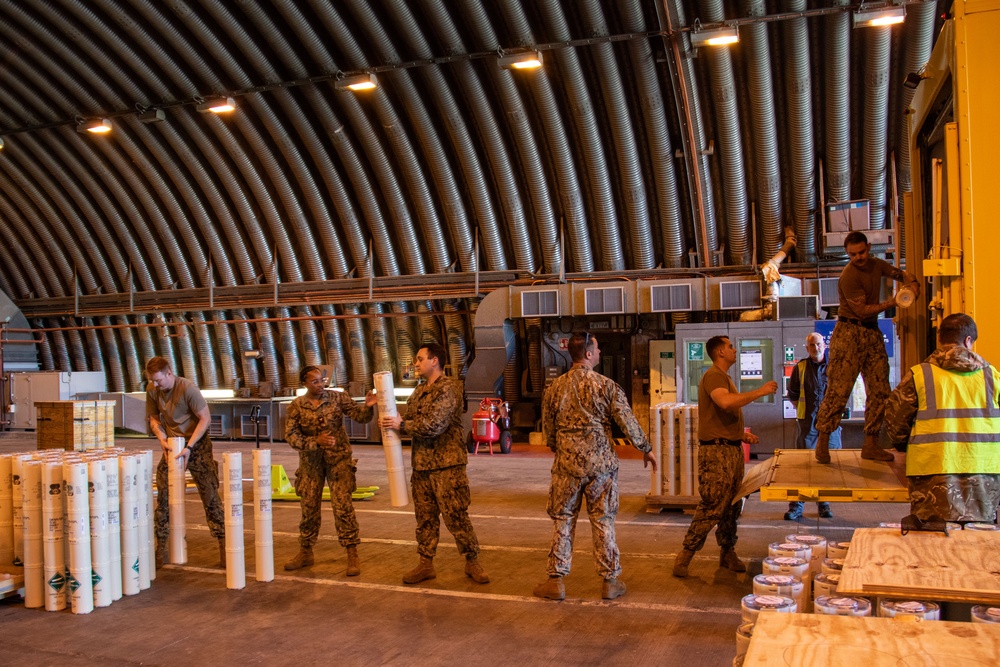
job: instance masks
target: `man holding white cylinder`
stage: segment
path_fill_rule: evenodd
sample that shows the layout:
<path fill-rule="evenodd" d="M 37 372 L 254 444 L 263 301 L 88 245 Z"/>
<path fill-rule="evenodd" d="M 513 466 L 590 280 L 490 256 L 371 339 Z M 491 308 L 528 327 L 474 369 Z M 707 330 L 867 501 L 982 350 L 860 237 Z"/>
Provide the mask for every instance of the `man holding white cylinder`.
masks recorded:
<path fill-rule="evenodd" d="M 302 513 L 299 539 L 300 551 L 284 565 L 284 570 L 294 570 L 314 564 L 313 548 L 318 538 L 321 522 L 321 505 L 324 486 L 328 484 L 331 492 L 330 496 L 339 543 L 346 549 L 348 560 L 346 574 L 351 577 L 361 574 L 357 549 L 360 542 L 358 524 L 353 506 L 352 494 L 356 487 L 356 468 L 344 422 L 345 415 L 358 422 L 364 423 L 372 420 L 376 396 L 372 393 L 365 394 L 365 405 L 358 405 L 344 392 L 326 391 L 322 369 L 307 365 L 300 373 L 300 380 L 307 393 L 294 399 L 288 409 L 285 430 L 285 439 L 291 447 L 299 452 L 299 466 L 296 472 L 295 489 L 300 498 Z"/>
<path fill-rule="evenodd" d="M 156 474 L 157 498 L 154 516 L 156 540 L 156 564 L 158 568 L 166 561 L 169 530 L 168 491 L 168 472 L 167 457 L 172 455 L 167 437 L 184 437 L 187 444 L 175 458 L 182 458 L 196 485 L 203 503 L 211 535 L 218 540 L 220 564 L 224 568 L 226 561 L 224 517 L 223 505 L 218 493 L 219 482 L 217 462 L 213 458 L 211 441 L 207 435 L 211 417 L 208 406 L 199 388 L 191 381 L 175 375 L 167 359 L 158 355 L 147 362 L 145 369 L 149 382 L 146 399 L 146 413 L 151 431 L 158 439 L 164 454 L 157 467 Z"/>
<path fill-rule="evenodd" d="M 471 502 L 471 491 L 466 470 L 468 459 L 462 415 L 461 388 L 458 382 L 446 376 L 443 369 L 447 359 L 445 350 L 439 343 L 426 343 L 418 351 L 414 359 L 415 370 L 422 381 L 411 395 L 402 414 L 380 416 L 380 426 L 406 431 L 411 436 L 412 468 L 411 487 L 417 524 L 416 535 L 420 560 L 418 566 L 403 577 L 404 583 L 414 584 L 437 577 L 433 563 L 439 539 L 441 518 L 454 537 L 459 550 L 466 558 L 465 574 L 478 583 L 489 583 L 489 577 L 478 561 L 479 544 L 467 510 Z"/>

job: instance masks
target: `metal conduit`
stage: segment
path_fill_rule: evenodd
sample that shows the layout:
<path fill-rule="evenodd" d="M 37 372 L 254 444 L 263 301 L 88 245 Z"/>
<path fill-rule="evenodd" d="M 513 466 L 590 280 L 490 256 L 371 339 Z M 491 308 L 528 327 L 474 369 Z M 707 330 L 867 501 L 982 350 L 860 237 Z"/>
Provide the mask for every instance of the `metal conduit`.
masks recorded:
<path fill-rule="evenodd" d="M 865 29 L 865 69 L 862 166 L 862 194 L 870 203 L 870 228 L 874 230 L 884 229 L 886 218 L 887 141 L 889 64 L 891 40 L 891 27 L 873 27 Z"/>
<path fill-rule="evenodd" d="M 121 357 L 121 353 L 115 330 L 110 328 L 103 328 L 100 333 L 104 343 L 102 355 L 106 362 L 106 369 L 110 378 L 109 387 L 110 391 L 121 392 L 126 390 L 124 374 Z M 99 325 L 110 326 L 111 320 L 107 317 L 102 317 L 98 319 Z M 94 330 L 95 338 L 97 338 L 97 332 Z M 100 342 L 96 341 L 99 348 Z"/>
<path fill-rule="evenodd" d="M 793 221 L 800 261 L 812 262 L 816 260 L 815 197 L 816 180 L 811 101 L 811 74 L 809 52 L 807 18 L 797 18 L 783 21 L 780 27 L 783 34 L 788 113 L 787 115 L 793 214 Z M 780 6 L 782 11 L 791 12 L 805 11 L 807 0 L 781 0 Z"/>
<path fill-rule="evenodd" d="M 68 331 L 69 343 L 70 347 L 69 351 L 70 355 L 70 365 L 66 367 L 73 371 L 84 372 L 89 370 L 87 362 L 87 354 L 85 350 L 83 341 L 79 330 Z M 75 318 L 70 320 L 73 326 L 77 325 Z"/>
<path fill-rule="evenodd" d="M 129 326 L 120 330 L 125 368 L 125 386 L 124 391 L 131 392 L 140 390 L 143 379 L 143 369 L 140 362 L 140 354 L 136 342 L 136 331 L 131 326 L 127 316 L 121 315 L 116 318 L 117 324 Z"/>
<path fill-rule="evenodd" d="M 919 72 L 929 60 L 933 44 L 933 31 L 935 23 L 937 4 L 936 0 L 928 0 L 907 5 L 907 12 L 904 30 L 905 53 L 901 60 L 900 81 L 908 74 Z M 897 177 L 898 189 L 901 194 L 912 190 L 909 131 L 908 123 L 904 121 L 899 122 L 896 146 L 896 155 L 898 164 Z M 901 85 L 899 108 L 902 114 L 906 113 L 916 90 Z M 899 197 L 899 215 L 903 216 L 903 198 Z M 901 224 L 899 231 L 902 238 L 903 228 Z"/>
<path fill-rule="evenodd" d="M 366 390 L 370 390 L 373 385 L 373 375 L 368 356 L 365 352 L 367 348 L 363 323 L 360 318 L 352 318 L 344 320 L 347 333 L 351 361 L 349 371 L 349 382 L 356 382 L 361 384 Z M 360 315 L 360 307 L 355 304 L 350 304 L 343 308 L 345 315 Z"/>
<path fill-rule="evenodd" d="M 51 331 L 46 337 L 51 339 L 50 347 L 53 353 L 53 370 L 63 370 L 68 371 L 73 369 L 70 357 L 70 349 L 63 331 Z M 48 323 L 50 327 L 55 326 L 62 326 L 58 320 L 50 319 Z"/>
<path fill-rule="evenodd" d="M 172 370 L 176 373 L 181 373 L 185 370 L 179 366 L 177 362 L 177 356 L 175 352 L 174 339 L 170 334 L 170 329 L 166 322 L 166 317 L 160 314 L 160 318 L 164 323 L 164 327 L 157 329 L 157 339 L 156 337 L 157 350 L 154 356 L 163 356 L 168 362 Z"/>
<path fill-rule="evenodd" d="M 741 41 L 745 46 L 751 106 L 750 110 L 758 210 L 763 256 L 770 256 L 779 249 L 783 241 L 782 221 L 783 217 L 781 175 L 777 139 L 777 129 L 774 111 L 775 104 L 768 30 L 767 24 L 751 23 L 741 27 Z M 746 15 L 750 17 L 767 15 L 765 0 L 744 0 L 743 7 Z"/>
<path fill-rule="evenodd" d="M 258 349 L 262 356 L 265 381 L 270 382 L 275 392 L 281 391 L 283 385 L 278 362 L 278 355 L 272 323 L 264 321 L 258 321 L 254 323 L 257 335 Z M 258 309 L 254 311 L 254 318 L 265 318 L 269 317 L 267 309 Z M 296 377 L 294 386 L 298 387 L 298 378 Z"/>
<path fill-rule="evenodd" d="M 211 313 L 213 322 L 209 336 L 213 333 L 216 346 L 216 353 L 222 373 L 222 377 L 219 388 L 236 390 L 240 382 L 236 359 L 243 357 L 242 353 L 234 349 L 230 325 L 218 321 L 228 319 L 226 311 L 215 311 Z"/>
<path fill-rule="evenodd" d="M 293 322 L 283 319 L 276 323 L 279 331 L 280 348 L 282 352 L 284 375 L 283 387 L 293 388 L 299 386 L 299 373 L 302 367 L 301 361 L 298 352 L 298 345 L 296 339 L 296 330 Z M 289 318 L 291 314 L 289 307 L 279 306 L 276 310 L 276 316 L 280 318 Z"/>
<path fill-rule="evenodd" d="M 254 342 L 253 330 L 250 323 L 246 321 L 247 315 L 241 308 L 231 313 L 237 321 L 235 325 L 237 342 L 240 353 L 239 358 L 243 359 L 242 368 L 242 377 L 243 387 L 257 389 L 259 382 L 258 365 L 255 360 L 245 357 L 242 353 L 259 349 Z M 220 349 L 220 355 L 225 353 Z"/>
<path fill-rule="evenodd" d="M 98 333 L 94 326 L 92 318 L 83 318 L 83 324 L 85 328 L 83 332 L 86 349 L 86 356 L 82 363 L 89 365 L 84 366 L 85 369 L 94 371 L 103 372 L 106 370 L 104 362 L 104 357 Z"/>
<path fill-rule="evenodd" d="M 574 140 L 581 149 L 580 163 L 587 173 L 590 191 L 591 218 L 601 243 L 599 265 L 600 270 L 625 270 L 625 266 L 610 176 L 605 168 L 606 162 L 599 126 L 576 49 L 560 49 L 555 54 L 567 96 L 574 112 L 573 117 L 576 133 Z M 569 41 L 572 37 L 558 0 L 543 0 L 539 6 L 551 39 L 555 41 Z"/>
<path fill-rule="evenodd" d="M 197 357 L 201 371 L 201 386 L 212 389 L 220 388 L 216 367 L 217 358 L 210 328 L 206 323 L 206 319 L 203 312 L 193 312 L 191 316 L 197 350 Z"/>
<path fill-rule="evenodd" d="M 674 153 L 664 106 L 664 97 L 656 67 L 653 50 L 649 40 L 633 40 L 628 42 L 630 61 L 641 99 L 641 111 L 644 119 L 646 136 L 649 142 L 649 154 L 653 175 L 654 194 L 658 213 L 664 266 L 669 269 L 682 267 L 685 249 L 676 170 L 674 164 Z M 644 32 L 648 30 L 639 0 L 622 0 L 618 3 L 623 29 L 627 32 Z"/>
<path fill-rule="evenodd" d="M 396 369 L 392 347 L 389 342 L 390 338 L 387 320 L 383 318 L 371 318 L 370 327 L 372 340 L 371 345 L 373 361 L 372 372 L 388 371 L 400 376 Z M 385 312 L 385 305 L 381 303 L 374 303 L 369 308 L 369 313 L 381 314 Z"/>
<path fill-rule="evenodd" d="M 52 351 L 52 346 L 50 340 L 50 336 L 46 335 L 39 336 L 40 341 L 37 347 L 39 358 L 39 365 L 41 370 L 46 371 L 50 371 L 55 370 L 55 363 Z M 35 322 L 35 327 L 43 326 L 41 322 Z"/>
<path fill-rule="evenodd" d="M 150 359 L 156 355 L 154 342 L 151 328 L 147 326 L 139 326 L 137 330 L 139 341 L 140 367 L 141 372 L 140 379 L 145 380 L 144 373 L 145 363 Z M 148 325 L 150 322 L 150 317 L 145 314 L 140 314 L 135 317 L 138 325 Z"/>
<path fill-rule="evenodd" d="M 322 322 L 324 334 L 324 363 L 333 367 L 333 375 L 330 379 L 330 383 L 334 386 L 342 387 L 347 384 L 347 361 L 344 355 L 342 336 L 339 320 L 333 319 L 327 319 Z M 323 315 L 336 315 L 334 305 L 326 304 L 320 307 Z"/>
<path fill-rule="evenodd" d="M 460 304 L 450 300 L 444 300 L 441 304 L 444 315 L 446 342 L 450 366 L 452 370 L 452 377 L 465 379 L 468 357 L 468 350 L 466 342 L 468 338 L 465 319 L 454 312 L 460 309 Z"/>
<path fill-rule="evenodd" d="M 29 245 L 35 245 L 33 236 L 26 237 L 16 232 L 21 229 L 28 229 L 29 225 L 2 192 L 0 192 L 0 215 L 7 224 L 0 225 L 0 238 L 3 242 L 3 248 L 12 257 L 45 257 L 43 254 L 29 254 L 28 248 L 21 241 L 23 237 Z M 35 262 L 16 262 L 8 259 L 6 266 L 12 277 L 18 282 L 18 294 L 7 293 L 13 298 L 26 298 L 31 291 L 39 298 L 48 298 L 50 294 L 46 278 L 38 269 Z"/>
<path fill-rule="evenodd" d="M 186 378 L 191 380 L 200 387 L 203 381 L 200 366 L 201 361 L 196 348 L 196 343 L 192 335 L 191 324 L 184 314 L 176 314 L 173 319 L 174 326 L 173 331 L 173 339 L 176 344 L 176 351 L 180 366 L 179 370 Z"/>
<path fill-rule="evenodd" d="M 823 19 L 825 31 L 824 36 L 826 48 L 824 56 L 825 78 L 825 96 L 824 101 L 826 200 L 832 202 L 850 201 L 851 173 L 850 110 L 850 15 L 846 12 L 829 15 Z M 833 0 L 833 6 L 846 6 L 850 0 Z"/>

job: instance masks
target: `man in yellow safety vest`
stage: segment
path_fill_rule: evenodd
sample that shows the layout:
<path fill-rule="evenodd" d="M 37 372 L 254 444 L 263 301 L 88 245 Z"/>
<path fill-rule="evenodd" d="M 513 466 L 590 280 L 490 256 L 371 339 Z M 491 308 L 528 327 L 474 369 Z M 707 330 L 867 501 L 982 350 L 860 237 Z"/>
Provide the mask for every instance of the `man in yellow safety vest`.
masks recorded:
<path fill-rule="evenodd" d="M 906 451 L 906 465 L 912 514 L 923 520 L 938 520 L 960 522 L 996 522 L 1000 492 L 1000 373 L 971 349 L 978 335 L 975 321 L 967 314 L 957 313 L 945 317 L 938 330 L 938 348 L 921 364 L 912 368 L 890 396 L 886 406 L 884 424 L 889 439 L 900 451 Z"/>

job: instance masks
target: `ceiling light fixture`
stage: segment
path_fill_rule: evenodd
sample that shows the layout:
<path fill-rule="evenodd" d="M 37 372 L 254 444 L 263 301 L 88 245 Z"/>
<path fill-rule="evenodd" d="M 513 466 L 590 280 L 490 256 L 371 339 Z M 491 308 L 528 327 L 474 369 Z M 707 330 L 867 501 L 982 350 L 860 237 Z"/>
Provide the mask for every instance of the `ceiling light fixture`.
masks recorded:
<path fill-rule="evenodd" d="M 81 133 L 88 133 L 100 134 L 109 133 L 112 128 L 112 124 L 110 120 L 106 118 L 101 118 L 81 122 L 77 127 L 77 131 Z"/>
<path fill-rule="evenodd" d="M 140 122 L 147 124 L 155 123 L 164 121 L 166 119 L 165 112 L 161 109 L 150 109 L 140 113 L 137 117 Z"/>
<path fill-rule="evenodd" d="M 905 6 L 882 5 L 884 6 L 872 7 L 866 8 L 863 6 L 853 14 L 853 27 L 857 28 L 866 27 L 880 27 L 903 23 L 905 18 Z"/>
<path fill-rule="evenodd" d="M 219 97 L 217 98 L 211 98 L 207 99 L 202 102 L 197 104 L 196 110 L 201 113 L 214 113 L 218 114 L 232 112 L 237 108 L 233 97 Z"/>
<path fill-rule="evenodd" d="M 734 26 L 723 26 L 715 28 L 699 28 L 696 26 L 690 33 L 691 44 L 694 49 L 703 46 L 725 46 L 737 43 L 739 42 L 738 28 Z"/>
<path fill-rule="evenodd" d="M 499 67 L 506 69 L 522 70 L 537 69 L 543 66 L 543 54 L 539 51 L 523 51 L 519 52 L 500 55 L 497 59 L 497 63 Z"/>
<path fill-rule="evenodd" d="M 348 89 L 354 91 L 359 91 L 372 90 L 378 86 L 378 82 L 376 76 L 371 73 L 366 73 L 362 74 L 342 77 L 335 80 L 335 89 L 342 90 Z"/>

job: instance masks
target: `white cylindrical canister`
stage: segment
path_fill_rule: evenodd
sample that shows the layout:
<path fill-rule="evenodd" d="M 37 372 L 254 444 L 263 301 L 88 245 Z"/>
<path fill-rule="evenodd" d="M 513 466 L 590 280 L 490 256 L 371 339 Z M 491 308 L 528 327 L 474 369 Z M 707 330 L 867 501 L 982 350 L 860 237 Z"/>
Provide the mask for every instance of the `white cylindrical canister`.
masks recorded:
<path fill-rule="evenodd" d="M 806 544 L 795 542 L 775 542 L 768 545 L 768 555 L 772 557 L 785 557 L 800 558 L 807 561 L 811 561 L 812 555 L 812 548 Z"/>
<path fill-rule="evenodd" d="M 256 581 L 261 582 L 267 582 L 274 580 L 273 520 L 271 473 L 271 449 L 254 449 L 253 454 L 254 486 L 254 521 Z"/>
<path fill-rule="evenodd" d="M 25 606 L 29 608 L 39 608 L 45 605 L 42 533 L 43 525 L 42 502 L 42 463 L 37 460 L 24 460 L 22 468 L 22 514 L 24 594 Z"/>
<path fill-rule="evenodd" d="M 149 518 L 150 507 L 148 498 L 149 494 L 149 467 L 150 463 L 142 451 L 135 455 L 136 463 L 137 497 L 138 507 L 137 536 L 138 545 L 139 585 L 140 590 L 145 590 L 150 587 L 149 546 L 147 537 L 150 517 Z"/>
<path fill-rule="evenodd" d="M 916 296 L 913 290 L 907 286 L 903 286 L 898 289 L 895 296 L 895 304 L 901 308 L 908 308 L 914 303 Z"/>
<path fill-rule="evenodd" d="M 741 607 L 742 619 L 744 623 L 755 623 L 759 613 L 768 612 L 776 612 L 795 613 L 797 609 L 794 600 L 786 596 L 774 595 L 761 595 L 751 594 L 743 597 L 741 603 Z"/>
<path fill-rule="evenodd" d="M 47 611 L 60 611 L 66 608 L 66 572 L 64 534 L 64 504 L 62 463 L 57 458 L 44 461 L 42 473 L 43 479 L 42 513 L 43 521 L 43 573 L 45 584 L 45 607 Z"/>
<path fill-rule="evenodd" d="M 870 601 L 864 598 L 852 597 L 836 597 L 820 596 L 814 600 L 814 613 L 821 614 L 860 617 L 871 615 L 871 605 Z"/>
<path fill-rule="evenodd" d="M 822 573 L 827 574 L 838 573 L 842 572 L 844 560 L 841 558 L 828 558 L 823 560 L 822 569 Z"/>
<path fill-rule="evenodd" d="M 103 459 L 95 459 L 88 462 L 88 482 L 90 513 L 90 527 L 92 582 L 95 607 L 106 607 L 112 603 L 111 579 L 111 560 L 108 530 L 107 507 L 107 461 Z"/>
<path fill-rule="evenodd" d="M 693 496 L 697 488 L 697 448 L 698 444 L 697 429 L 697 407 L 688 405 L 681 405 L 677 424 L 679 440 L 678 444 L 680 476 L 680 496 Z"/>
<path fill-rule="evenodd" d="M 238 451 L 223 453 L 225 525 L 226 569 L 227 589 L 242 589 L 246 586 L 245 567 L 243 506 L 242 473 L 242 453 Z"/>
<path fill-rule="evenodd" d="M 186 446 L 185 438 L 181 437 L 172 437 L 167 439 L 171 450 L 167 457 L 168 475 L 169 539 L 168 552 L 169 562 L 176 564 L 183 564 L 187 562 L 186 541 L 185 494 L 186 487 L 185 472 L 185 458 L 178 456 Z"/>
<path fill-rule="evenodd" d="M 827 558 L 845 559 L 847 555 L 847 552 L 850 546 L 850 541 L 829 541 L 827 544 Z"/>
<path fill-rule="evenodd" d="M 138 500 L 137 463 L 135 455 L 124 454 L 119 457 L 119 481 L 121 549 L 122 587 L 124 596 L 139 594 L 138 533 Z"/>
<path fill-rule="evenodd" d="M 107 497 L 107 515 L 110 568 L 110 585 L 112 602 L 122 598 L 121 541 L 119 484 L 119 465 L 118 454 L 109 454 L 106 459 Z"/>
<path fill-rule="evenodd" d="M 809 574 L 810 570 L 809 561 L 801 558 L 787 557 L 782 556 L 776 557 L 769 556 L 763 559 L 762 564 L 763 574 L 783 574 L 793 576 L 805 581 Z"/>
<path fill-rule="evenodd" d="M 902 524 L 898 522 L 880 522 L 878 525 L 879 528 L 901 529 Z"/>
<path fill-rule="evenodd" d="M 814 599 L 822 596 L 831 597 L 835 597 L 837 588 L 839 584 L 840 573 L 822 573 L 813 578 L 813 591 Z"/>
<path fill-rule="evenodd" d="M 0 563 L 11 565 L 14 561 L 13 506 L 12 465 L 12 454 L 0 454 Z"/>
<path fill-rule="evenodd" d="M 669 403 L 661 412 L 661 442 L 662 454 L 661 463 L 664 494 L 670 496 L 677 495 L 678 488 L 676 476 L 677 442 L 676 417 L 676 403 Z"/>
<path fill-rule="evenodd" d="M 929 621 L 940 619 L 940 607 L 937 603 L 925 601 L 915 601 L 911 600 L 903 601 L 882 599 L 879 603 L 878 616 L 892 618 L 907 616 Z"/>
<path fill-rule="evenodd" d="M 791 598 L 796 602 L 797 610 L 804 614 L 807 610 L 805 590 L 807 589 L 801 579 L 788 575 L 775 575 L 761 574 L 755 576 L 753 580 L 753 593 L 759 595 L 778 595 Z"/>
<path fill-rule="evenodd" d="M 754 625 L 753 623 L 743 623 L 737 628 L 736 635 L 736 656 L 744 656 L 748 650 L 753 631 Z"/>
<path fill-rule="evenodd" d="M 659 462 L 663 460 L 662 451 L 661 415 L 662 405 L 650 406 L 649 421 L 649 440 L 653 448 L 653 452 Z M 651 478 L 650 495 L 655 496 L 659 496 L 663 494 L 663 487 L 662 470 L 655 469 L 650 472 Z"/>
<path fill-rule="evenodd" d="M 381 433 L 386 462 L 390 493 L 390 499 L 392 506 L 397 507 L 405 506 L 409 502 L 401 444 L 398 430 L 382 428 Z M 378 411 L 380 416 L 395 416 L 397 412 L 394 390 L 393 377 L 391 371 L 381 371 L 373 374 L 374 386 L 376 391 Z"/>
<path fill-rule="evenodd" d="M 71 612 L 79 614 L 90 613 L 94 607 L 91 557 L 89 495 L 88 488 L 88 464 L 81 460 L 66 460 L 63 465 L 63 473 L 66 496 L 66 521 L 69 552 L 69 575 L 67 584 L 69 588 Z"/>
<path fill-rule="evenodd" d="M 17 566 L 23 566 L 23 547 L 24 543 L 23 518 L 22 475 L 23 464 L 26 454 L 15 454 L 12 458 L 12 506 L 13 564 Z"/>
<path fill-rule="evenodd" d="M 964 530 L 989 531 L 1000 531 L 1000 527 L 996 524 L 984 523 L 968 523 L 964 525 Z"/>
<path fill-rule="evenodd" d="M 809 545 L 811 548 L 810 571 L 814 576 L 821 573 L 822 560 L 826 558 L 827 545 L 827 541 L 825 537 L 813 534 L 788 534 L 785 539 L 786 543 L 799 543 Z"/>
<path fill-rule="evenodd" d="M 977 605 L 972 607 L 971 612 L 971 618 L 972 622 L 989 623 L 1000 623 L 1000 607 L 992 607 L 984 605 Z"/>
<path fill-rule="evenodd" d="M 155 510 L 154 487 L 155 471 L 154 454 L 152 450 L 142 450 L 141 454 L 145 459 L 146 483 L 140 486 L 145 488 L 146 502 L 145 501 L 146 531 L 144 536 L 140 534 L 140 551 L 142 551 L 141 542 L 145 539 L 146 546 L 147 564 L 150 582 L 156 579 L 155 545 L 155 523 L 154 516 Z"/>

